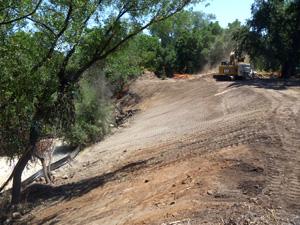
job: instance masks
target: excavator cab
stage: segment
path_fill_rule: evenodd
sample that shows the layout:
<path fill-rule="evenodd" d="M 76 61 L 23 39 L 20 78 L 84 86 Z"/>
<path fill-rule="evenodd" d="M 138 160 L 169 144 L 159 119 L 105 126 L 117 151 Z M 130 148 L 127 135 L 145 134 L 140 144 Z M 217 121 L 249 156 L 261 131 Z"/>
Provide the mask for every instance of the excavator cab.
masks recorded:
<path fill-rule="evenodd" d="M 234 52 L 230 52 L 230 58 L 229 62 L 225 61 L 221 62 L 218 73 L 213 76 L 216 80 L 235 80 L 250 79 L 252 78 L 252 74 L 251 65 L 247 63 L 244 63 L 245 57 L 240 57 L 236 58 L 236 56 Z"/>

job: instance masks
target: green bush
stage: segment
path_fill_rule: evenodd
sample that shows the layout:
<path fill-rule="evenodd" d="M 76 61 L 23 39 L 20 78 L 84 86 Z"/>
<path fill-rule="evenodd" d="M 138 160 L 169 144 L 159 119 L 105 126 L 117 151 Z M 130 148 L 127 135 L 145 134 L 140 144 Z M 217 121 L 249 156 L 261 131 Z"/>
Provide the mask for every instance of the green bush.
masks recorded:
<path fill-rule="evenodd" d="M 155 67 L 155 60 L 157 56 L 157 50 L 159 47 L 159 43 L 158 38 L 149 36 L 150 35 L 142 34 L 136 37 L 130 41 L 119 51 L 108 58 L 105 63 L 104 70 L 105 75 L 109 82 L 112 87 L 114 93 L 118 93 L 122 91 L 127 84 L 132 80 L 141 75 L 145 69 L 152 71 Z"/>
<path fill-rule="evenodd" d="M 113 107 L 109 99 L 109 91 L 104 81 L 104 77 L 101 76 L 96 78 L 92 78 L 88 77 L 80 82 L 80 86 L 75 105 L 75 122 L 69 131 L 66 132 L 66 139 L 70 144 L 75 145 L 85 145 L 96 142 L 102 139 L 110 130 L 110 126 L 113 122 Z"/>
<path fill-rule="evenodd" d="M 112 95 L 122 92 L 128 83 L 142 74 L 144 70 L 154 68 L 155 60 L 157 56 L 157 49 L 159 45 L 158 39 L 142 33 L 130 41 L 119 51 L 111 55 L 103 62 L 90 69 L 85 78 L 80 83 L 75 105 L 75 122 L 67 132 L 66 130 L 65 139 L 73 145 L 86 145 L 101 140 L 110 130 L 110 125 L 114 124 L 113 111 L 113 105 L 110 100 Z"/>

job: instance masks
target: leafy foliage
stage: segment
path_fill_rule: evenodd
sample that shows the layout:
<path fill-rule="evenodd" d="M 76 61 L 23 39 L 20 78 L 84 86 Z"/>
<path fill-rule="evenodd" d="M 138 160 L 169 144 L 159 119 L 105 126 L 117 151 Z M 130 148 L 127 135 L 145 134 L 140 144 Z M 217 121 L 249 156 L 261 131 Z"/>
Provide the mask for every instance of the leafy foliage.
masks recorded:
<path fill-rule="evenodd" d="M 130 1 L 124 0 L 109 1 L 105 0 L 90 0 L 86 1 L 72 0 L 48 1 L 44 0 L 22 1 L 8 0 L 10 1 L 1 1 L 0 18 L 0 82 L 1 86 L 0 91 L 0 150 L 11 156 L 18 155 L 23 155 L 17 165 L 14 180 L 13 196 L 12 203 L 18 203 L 20 199 L 20 183 L 22 172 L 31 156 L 30 151 L 39 137 L 49 134 L 63 136 L 65 131 L 72 128 L 77 119 L 81 119 L 81 115 L 85 114 L 84 110 L 75 104 L 78 91 L 78 84 L 88 69 L 118 50 L 129 40 L 148 27 L 173 15 L 184 8 L 188 4 L 198 0 L 176 0 L 172 1 L 164 0 L 157 1 L 149 0 Z M 91 109 L 95 103 L 90 102 Z M 99 117 L 95 116 L 93 120 Z"/>
<path fill-rule="evenodd" d="M 150 30 L 152 35 L 159 38 L 160 42 L 160 47 L 157 52 L 157 60 L 152 64 L 156 65 L 155 72 L 160 76 L 172 76 L 174 72 L 181 73 L 195 73 L 203 70 L 206 66 L 213 67 L 226 57 L 228 57 L 230 51 L 234 49 L 235 45 L 232 39 L 232 33 L 241 26 L 240 22 L 236 21 L 228 26 L 230 27 L 226 29 L 221 28 L 218 22 L 213 22 L 215 16 L 206 14 L 199 12 L 187 11 L 183 11 L 166 20 L 161 23 L 151 26 Z"/>
<path fill-rule="evenodd" d="M 122 91 L 129 81 L 137 77 L 143 73 L 144 69 L 152 69 L 153 65 L 152 64 L 156 57 L 157 50 L 159 46 L 158 39 L 144 34 L 141 34 L 133 39 L 125 46 L 119 51 L 109 56 L 105 62 L 104 72 L 106 76 L 112 87 L 114 93 L 118 93 Z"/>
<path fill-rule="evenodd" d="M 148 0 L 138 1 L 98 1 L 94 0 L 86 1 L 64 1 L 31 1 L 15 4 L 15 1 L 7 1 L 0 10 L 1 69 L 1 111 L 0 115 L 1 127 L 1 143 L 7 153 L 22 152 L 20 148 L 29 142 L 30 129 L 34 126 L 39 128 L 40 135 L 55 128 L 60 130 L 73 124 L 75 114 L 74 95 L 76 91 L 78 82 L 86 71 L 99 60 L 103 60 L 148 26 L 172 15 L 192 1 L 152 1 Z M 132 60 L 120 56 L 115 58 L 122 59 L 124 64 Z M 116 63 L 110 63 L 113 71 L 119 70 Z"/>
<path fill-rule="evenodd" d="M 235 34 L 235 39 L 240 42 L 240 49 L 247 52 L 250 56 L 253 62 L 260 68 L 270 70 L 282 70 L 282 74 L 287 77 L 294 73 L 295 68 L 300 62 L 300 46 L 299 42 L 300 36 L 300 0 L 286 1 L 272 0 L 268 1 L 256 0 L 252 7 L 252 18 L 250 19 L 245 27 Z"/>
<path fill-rule="evenodd" d="M 75 103 L 75 123 L 65 132 L 66 140 L 75 146 L 80 145 L 87 145 L 93 143 L 102 139 L 110 130 L 110 125 L 114 123 L 112 115 L 113 107 L 111 102 L 110 102 L 106 83 L 103 76 L 97 76 L 97 77 L 89 75 L 88 77 L 80 81 L 79 87 L 79 91 L 76 98 Z"/>
<path fill-rule="evenodd" d="M 241 23 L 237 20 L 232 23 L 228 24 L 228 28 L 221 28 L 217 22 L 213 22 L 214 16 L 205 14 L 201 12 L 187 11 L 183 11 L 170 18 L 158 24 L 152 25 L 149 30 L 151 34 L 142 34 L 129 41 L 129 43 L 117 52 L 109 57 L 106 62 L 105 71 L 107 77 L 113 87 L 114 92 L 118 92 L 122 91 L 129 81 L 140 75 L 144 69 L 153 71 L 160 77 L 172 77 L 174 73 L 195 73 L 207 68 L 211 68 L 216 66 L 223 60 L 227 59 L 230 52 L 237 48 L 237 43 L 231 39 L 233 34 L 241 28 Z"/>

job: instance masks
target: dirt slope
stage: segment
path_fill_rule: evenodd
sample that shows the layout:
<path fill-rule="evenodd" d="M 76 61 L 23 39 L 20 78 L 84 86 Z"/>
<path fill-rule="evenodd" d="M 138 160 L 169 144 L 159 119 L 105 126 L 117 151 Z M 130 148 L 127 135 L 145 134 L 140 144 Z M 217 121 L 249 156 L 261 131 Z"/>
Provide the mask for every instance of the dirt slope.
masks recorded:
<path fill-rule="evenodd" d="M 31 211 L 31 224 L 169 224 L 300 224 L 300 87 L 284 88 L 272 82 L 251 81 L 242 83 L 224 82 L 216 83 L 212 78 L 200 78 L 189 80 L 164 80 L 141 78 L 131 87 L 131 91 L 142 97 L 138 106 L 141 110 L 127 126 L 119 130 L 102 142 L 85 150 L 71 166 L 58 172 L 58 176 L 68 174 L 69 180 L 58 179 L 54 187 L 40 186 L 37 193 L 34 185 L 27 194 L 30 203 L 31 190 L 44 204 Z"/>

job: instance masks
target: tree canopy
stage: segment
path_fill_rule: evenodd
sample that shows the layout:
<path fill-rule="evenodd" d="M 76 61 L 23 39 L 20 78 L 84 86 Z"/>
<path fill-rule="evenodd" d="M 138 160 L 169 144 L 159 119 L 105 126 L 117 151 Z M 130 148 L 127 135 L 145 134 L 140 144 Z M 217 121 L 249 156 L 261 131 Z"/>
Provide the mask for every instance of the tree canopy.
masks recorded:
<path fill-rule="evenodd" d="M 98 62 L 106 58 L 111 54 L 115 52 L 129 40 L 148 27 L 173 15 L 190 3 L 197 2 L 192 0 L 159 1 L 147 0 L 134 1 L 130 0 L 90 0 L 86 1 L 76 0 L 49 0 L 19 1 L 12 0 L 8 1 L 1 1 L 0 16 L 0 86 L 0 128 L 0 143 L 2 153 L 13 156 L 17 154 L 23 155 L 16 167 L 14 175 L 13 203 L 19 202 L 20 181 L 22 172 L 31 156 L 31 151 L 37 139 L 41 136 L 54 133 L 60 135 L 75 121 L 75 106 L 74 101 L 80 79 Z"/>
<path fill-rule="evenodd" d="M 248 53 L 255 64 L 262 69 L 281 70 L 284 77 L 288 77 L 293 74 L 294 74 L 296 66 L 299 66 L 300 62 L 300 1 L 298 0 L 271 0 L 267 1 L 261 0 L 256 0 L 252 7 L 252 17 L 240 31 L 235 34 L 235 39 L 240 42 L 240 50 Z"/>
<path fill-rule="evenodd" d="M 215 21 L 215 17 L 210 14 L 206 14 L 202 12 L 189 11 L 185 10 L 166 20 L 158 24 L 154 24 L 150 28 L 151 35 L 158 38 L 160 41 L 160 46 L 158 49 L 155 65 L 157 74 L 160 75 L 172 76 L 174 72 L 179 73 L 196 73 L 206 68 L 214 67 L 223 60 L 228 57 L 229 53 L 233 50 L 235 44 L 232 40 L 232 33 L 241 26 L 240 22 L 236 21 L 231 24 L 230 23 L 228 28 L 224 28 L 220 27 L 219 23 Z"/>

